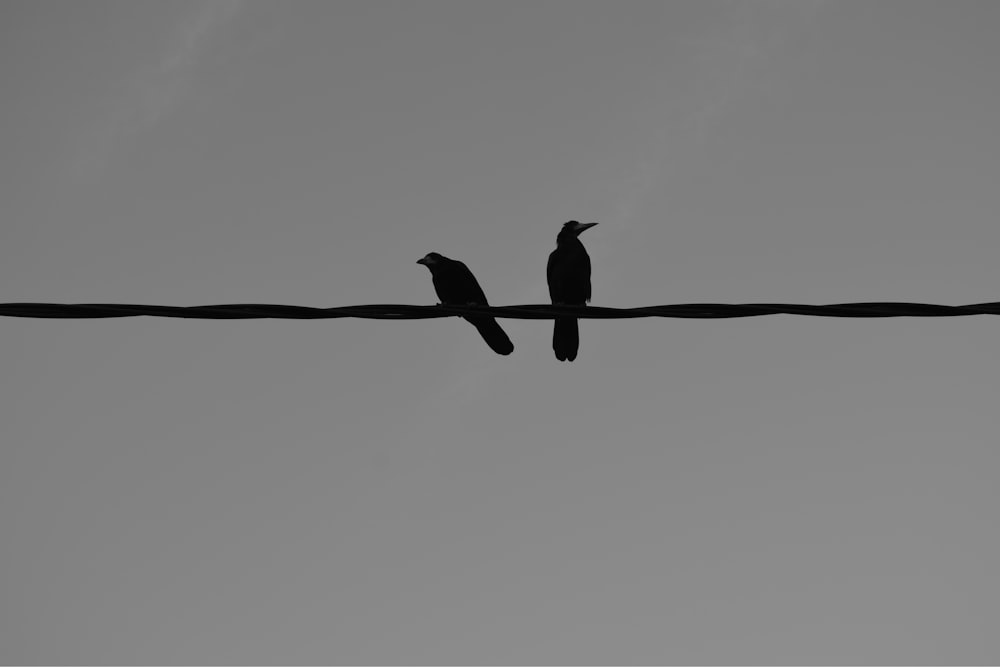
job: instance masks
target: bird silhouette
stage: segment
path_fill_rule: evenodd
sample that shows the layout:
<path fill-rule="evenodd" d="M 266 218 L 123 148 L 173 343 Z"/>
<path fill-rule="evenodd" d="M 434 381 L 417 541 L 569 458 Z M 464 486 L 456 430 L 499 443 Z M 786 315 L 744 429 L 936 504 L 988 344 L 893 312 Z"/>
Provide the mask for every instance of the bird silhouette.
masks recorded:
<path fill-rule="evenodd" d="M 578 237 L 584 231 L 598 224 L 569 221 L 563 225 L 557 237 L 557 247 L 549 256 L 547 266 L 547 278 L 550 297 L 553 304 L 584 305 L 591 299 L 591 265 L 589 256 Z M 556 358 L 561 361 L 574 361 L 577 355 L 579 344 L 578 318 L 555 318 L 553 333 L 553 348 Z"/>
<path fill-rule="evenodd" d="M 455 305 L 489 305 L 485 295 L 474 275 L 463 262 L 451 259 L 433 251 L 416 262 L 424 265 L 431 271 L 434 288 L 442 304 Z M 462 316 L 474 326 L 493 351 L 501 355 L 509 355 L 515 348 L 505 332 L 493 317 L 485 316 Z"/>

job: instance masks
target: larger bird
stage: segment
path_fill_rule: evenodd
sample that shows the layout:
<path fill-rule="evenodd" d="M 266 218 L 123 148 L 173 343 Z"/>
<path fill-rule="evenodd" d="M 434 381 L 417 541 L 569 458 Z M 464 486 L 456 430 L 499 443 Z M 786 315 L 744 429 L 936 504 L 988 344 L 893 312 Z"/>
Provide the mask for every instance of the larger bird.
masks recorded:
<path fill-rule="evenodd" d="M 598 224 L 569 221 L 564 224 L 557 236 L 557 247 L 549 256 L 547 266 L 547 279 L 552 304 L 577 305 L 585 305 L 591 299 L 591 265 L 589 256 L 578 237 L 584 231 Z M 579 344 L 578 318 L 556 318 L 554 322 L 553 339 L 553 348 L 556 358 L 561 361 L 574 361 L 577 355 Z"/>
<path fill-rule="evenodd" d="M 489 305 L 485 295 L 474 275 L 463 262 L 447 258 L 437 252 L 431 252 L 416 262 L 424 265 L 431 271 L 434 288 L 442 304 L 452 305 Z M 513 351 L 514 347 L 510 339 L 493 317 L 483 316 L 462 316 L 474 326 L 493 351 L 502 355 L 508 355 Z"/>

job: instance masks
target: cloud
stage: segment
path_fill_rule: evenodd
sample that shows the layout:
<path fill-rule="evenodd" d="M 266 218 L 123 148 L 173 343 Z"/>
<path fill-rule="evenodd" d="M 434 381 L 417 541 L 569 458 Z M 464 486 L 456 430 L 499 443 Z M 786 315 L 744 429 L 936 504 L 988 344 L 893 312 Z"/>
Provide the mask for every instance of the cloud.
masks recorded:
<path fill-rule="evenodd" d="M 112 111 L 93 126 L 76 152 L 71 165 L 76 180 L 83 178 L 89 182 L 103 174 L 117 149 L 129 138 L 150 129 L 176 109 L 187 91 L 201 59 L 215 35 L 237 15 L 244 4 L 244 0 L 204 0 L 183 18 L 167 41 L 167 45 L 150 66 L 137 68 L 126 83 L 121 97 L 113 103 Z"/>
<path fill-rule="evenodd" d="M 141 131 L 157 122 L 173 109 L 181 98 L 197 64 L 212 36 L 234 17 L 243 4 L 243 0 L 209 0 L 201 5 L 181 24 L 169 48 L 165 51 L 154 69 L 137 79 L 133 87 L 132 99 L 128 101 L 126 111 L 122 119 L 126 123 L 125 130 L 134 132 Z"/>
<path fill-rule="evenodd" d="M 606 229 L 604 233 L 620 233 L 627 230 L 647 193 L 656 185 L 662 183 L 672 169 L 684 167 L 676 158 L 690 153 L 690 145 L 702 141 L 727 110 L 731 109 L 742 95 L 753 88 L 769 62 L 779 54 L 789 37 L 816 18 L 826 0 L 734 0 L 724 5 L 715 22 L 702 33 L 689 40 L 687 54 L 692 73 L 693 89 L 683 97 L 684 103 L 671 106 L 663 102 L 676 96 L 673 91 L 663 90 L 658 97 L 672 119 L 664 122 L 623 182 L 613 217 L 613 229 Z"/>

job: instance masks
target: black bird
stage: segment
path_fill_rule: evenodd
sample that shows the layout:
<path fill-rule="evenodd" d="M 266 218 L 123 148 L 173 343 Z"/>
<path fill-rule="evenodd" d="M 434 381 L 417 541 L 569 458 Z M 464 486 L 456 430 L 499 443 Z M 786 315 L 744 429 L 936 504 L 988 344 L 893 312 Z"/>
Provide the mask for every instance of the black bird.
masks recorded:
<path fill-rule="evenodd" d="M 578 237 L 585 230 L 598 224 L 570 221 L 565 223 L 557 236 L 557 248 L 550 254 L 547 265 L 547 277 L 550 297 L 553 304 L 576 305 L 585 305 L 591 299 L 591 265 L 589 256 Z M 553 339 L 553 349 L 558 360 L 563 361 L 574 361 L 577 355 L 579 344 L 578 318 L 556 318 L 554 322 Z"/>
<path fill-rule="evenodd" d="M 474 275 L 463 262 L 450 259 L 436 252 L 431 252 L 416 262 L 426 266 L 431 271 L 434 288 L 442 304 L 452 305 L 489 305 L 485 295 Z M 473 324 L 490 347 L 498 354 L 508 355 L 513 351 L 514 347 L 508 336 L 493 317 L 463 316 L 469 322 Z"/>

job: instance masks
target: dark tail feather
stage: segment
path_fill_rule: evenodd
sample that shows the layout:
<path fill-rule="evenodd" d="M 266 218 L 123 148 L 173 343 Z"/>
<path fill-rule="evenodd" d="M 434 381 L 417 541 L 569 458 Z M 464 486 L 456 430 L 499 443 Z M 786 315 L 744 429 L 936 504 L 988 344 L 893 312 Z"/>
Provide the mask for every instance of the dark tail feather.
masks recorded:
<path fill-rule="evenodd" d="M 513 351 L 514 347 L 511 341 L 505 332 L 494 318 L 476 318 L 467 320 L 476 327 L 480 334 L 493 351 L 501 355 L 509 355 Z"/>
<path fill-rule="evenodd" d="M 579 339 L 578 318 L 558 318 L 554 320 L 553 341 L 553 348 L 556 358 L 561 361 L 574 361 L 577 355 L 579 344 Z"/>

